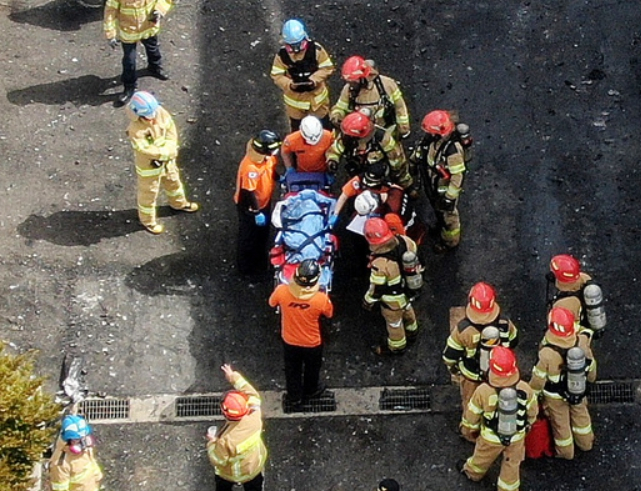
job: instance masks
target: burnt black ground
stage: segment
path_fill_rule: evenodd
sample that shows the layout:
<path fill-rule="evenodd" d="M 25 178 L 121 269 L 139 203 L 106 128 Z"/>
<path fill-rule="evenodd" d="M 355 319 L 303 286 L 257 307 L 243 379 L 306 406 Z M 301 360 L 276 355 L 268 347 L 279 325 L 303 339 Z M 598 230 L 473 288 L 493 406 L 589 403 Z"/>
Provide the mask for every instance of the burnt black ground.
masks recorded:
<path fill-rule="evenodd" d="M 462 200 L 463 241 L 457 252 L 436 258 L 426 247 L 428 289 L 416 304 L 424 330 L 420 343 L 401 359 L 377 360 L 367 350 L 383 333 L 382 319 L 359 310 L 367 278 L 355 264 L 348 237 L 337 267 L 334 296 L 337 312 L 326 353 L 325 376 L 330 387 L 445 384 L 448 376 L 439 359 L 448 332 L 448 307 L 463 304 L 468 287 L 481 279 L 496 285 L 502 304 L 522 330 L 519 365 L 528 377 L 544 325 L 545 274 L 550 256 L 567 251 L 580 258 L 606 291 L 609 331 L 596 347 L 601 379 L 639 378 L 637 278 L 640 270 L 639 149 L 641 1 L 489 2 L 289 2 L 181 2 L 170 15 L 160 39 L 171 82 L 142 77 L 140 87 L 153 91 L 176 117 L 183 143 L 180 161 L 191 195 L 204 205 L 201 214 L 179 217 L 162 208 L 168 234 L 154 238 L 137 228 L 131 154 L 124 137 L 125 115 L 113 107 L 121 54 L 105 46 L 98 13 L 79 10 L 73 3 L 58 0 L 30 11 L 4 11 L 0 21 L 2 83 L 0 146 L 4 160 L 0 296 L 2 337 L 21 349 L 40 348 L 41 370 L 55 382 L 64 353 L 83 354 L 89 366 L 89 382 L 94 389 L 118 396 L 216 391 L 225 388 L 218 366 L 227 361 L 239 367 L 261 390 L 284 388 L 277 318 L 266 305 L 270 281 L 247 283 L 237 276 L 233 265 L 236 219 L 232 200 L 236 170 L 247 138 L 262 127 L 287 130 L 280 97 L 268 74 L 283 19 L 300 15 L 339 65 L 354 53 L 375 59 L 382 72 L 400 80 L 410 107 L 415 139 L 423 113 L 435 108 L 458 109 L 477 141 Z M 454 463 L 472 450 L 455 436 L 457 414 L 267 421 L 267 438 L 272 454 L 267 476 L 268 489 L 327 489 L 339 483 L 365 490 L 383 474 L 396 476 L 407 489 L 491 489 L 491 484 L 472 485 L 454 474 Z M 214 484 L 201 447 L 205 425 L 99 427 L 109 489 L 200 489 Z M 633 489 L 641 476 L 635 461 L 639 447 L 638 406 L 604 406 L 593 411 L 598 439 L 597 449 L 573 462 L 529 462 L 523 465 L 523 489 Z M 333 77 L 333 94 L 340 89 L 339 77 Z"/>

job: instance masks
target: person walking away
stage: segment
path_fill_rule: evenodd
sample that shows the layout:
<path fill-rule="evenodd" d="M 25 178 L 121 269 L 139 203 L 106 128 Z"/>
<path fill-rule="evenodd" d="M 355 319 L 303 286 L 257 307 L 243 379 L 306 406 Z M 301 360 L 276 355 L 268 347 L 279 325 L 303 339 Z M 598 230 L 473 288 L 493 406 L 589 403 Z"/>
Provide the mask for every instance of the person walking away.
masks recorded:
<path fill-rule="evenodd" d="M 437 231 L 440 236 L 434 248 L 437 253 L 442 253 L 457 247 L 460 242 L 461 230 L 460 215 L 458 209 L 458 202 L 462 189 L 463 182 L 466 171 L 464 148 L 458 138 L 458 134 L 454 120 L 449 111 L 437 110 L 427 114 L 422 121 L 422 129 L 426 134 L 416 147 L 410 158 L 412 165 L 419 167 L 424 175 L 424 186 L 427 197 L 435 213 L 437 221 Z"/>
<path fill-rule="evenodd" d="M 127 134 L 134 150 L 137 179 L 137 201 L 139 221 L 152 234 L 161 234 L 165 227 L 157 222 L 156 203 L 161 185 L 165 191 L 170 207 L 178 211 L 195 212 L 200 208 L 198 203 L 187 200 L 176 162 L 179 147 L 177 130 L 172 117 L 159 103 L 153 95 L 144 91 L 138 91 L 132 97 L 127 108 L 127 113 L 131 121 L 127 129 Z"/>
<path fill-rule="evenodd" d="M 269 298 L 268 302 L 271 307 L 279 307 L 281 314 L 281 333 L 284 349 L 284 359 L 288 402 L 294 411 L 302 409 L 303 401 L 316 397 L 324 392 L 325 386 L 320 380 L 323 352 L 323 342 L 321 330 L 321 317 L 331 318 L 333 314 L 333 305 L 328 295 L 324 292 L 319 291 L 319 282 L 322 269 L 316 260 L 306 259 L 299 264 L 290 283 L 278 285 Z"/>
<path fill-rule="evenodd" d="M 241 275 L 250 275 L 259 274 L 265 271 L 267 267 L 267 244 L 269 237 L 269 231 L 271 202 L 277 178 L 276 167 L 278 163 L 277 155 L 282 142 L 277 134 L 269 130 L 262 130 L 247 142 L 246 153 L 239 166 L 234 197 L 238 214 L 237 265 L 238 271 Z"/>
<path fill-rule="evenodd" d="M 326 173 L 328 169 L 325 157 L 326 152 L 332 144 L 334 139 L 332 133 L 328 130 L 324 129 L 320 120 L 315 116 L 308 115 L 304 117 L 301 122 L 299 130 L 289 134 L 285 138 L 281 150 L 281 156 L 287 173 L 294 172 Z"/>
<path fill-rule="evenodd" d="M 149 74 L 165 82 L 169 77 L 163 67 L 158 36 L 160 28 L 161 19 L 166 16 L 172 6 L 172 0 L 107 0 L 105 4 L 103 29 L 110 45 L 115 49 L 118 44 L 122 44 L 123 55 L 121 80 L 124 86 L 123 92 L 116 101 L 116 106 L 124 106 L 132 97 L 137 87 L 136 62 L 138 41 L 144 46 L 147 57 Z"/>
<path fill-rule="evenodd" d="M 321 44 L 311 39 L 302 21 L 295 19 L 290 19 L 284 23 L 282 30 L 283 45 L 275 56 L 272 65 L 270 75 L 275 84 L 282 90 L 287 115 L 290 121 L 291 132 L 298 131 L 301 121 L 306 115 L 312 115 L 318 117 L 326 129 L 332 130 L 328 115 L 330 104 L 330 98 L 327 80 L 335 70 L 334 65 L 328 54 Z"/>
<path fill-rule="evenodd" d="M 499 346 L 514 349 L 518 343 L 518 330 L 512 321 L 502 313 L 501 308 L 496 299 L 496 292 L 492 286 L 484 282 L 478 282 L 471 288 L 468 297 L 468 302 L 465 308 L 465 316 L 457 325 L 448 338 L 442 357 L 449 371 L 454 375 L 461 375 L 459 382 L 463 412 L 465 412 L 472 395 L 476 389 L 487 377 L 487 367 L 484 362 L 493 346 Z"/>
<path fill-rule="evenodd" d="M 396 81 L 386 75 L 381 75 L 372 60 L 366 60 L 360 56 L 352 56 L 346 60 L 342 67 L 341 74 L 343 79 L 346 83 L 341 91 L 338 101 L 331 109 L 330 118 L 335 127 L 339 128 L 343 119 L 350 113 L 367 107 L 374 116 L 374 121 L 377 126 L 384 128 L 392 134 L 395 139 L 404 139 L 410 136 L 410 121 L 407 107 L 402 93 Z"/>
<path fill-rule="evenodd" d="M 562 307 L 553 307 L 548 316 L 548 328 L 538 354 L 538 360 L 533 370 L 530 385 L 542 398 L 543 409 L 551 424 L 556 456 L 564 459 L 573 460 L 576 446 L 583 451 L 591 451 L 595 440 L 586 398 L 586 382 L 595 382 L 597 375 L 597 365 L 590 346 L 592 336 L 587 332 L 577 332 L 574 314 L 569 310 Z"/>
<path fill-rule="evenodd" d="M 370 218 L 365 222 L 364 231 L 365 238 L 368 243 L 371 252 L 370 261 L 370 285 L 363 299 L 363 307 L 367 310 L 372 310 L 375 304 L 380 302 L 381 313 L 386 322 L 387 334 L 387 341 L 373 347 L 373 352 L 377 355 L 398 355 L 404 353 L 408 344 L 416 341 L 419 330 L 416 315 L 407 291 L 406 279 L 402 272 L 403 265 L 401 259 L 404 253 L 408 251 L 417 255 L 417 246 L 410 238 L 400 235 L 394 235 L 385 221 L 380 218 Z M 422 267 L 418 266 L 417 274 L 422 274 Z"/>
<path fill-rule="evenodd" d="M 518 491 L 520 487 L 520 465 L 525 457 L 525 435 L 536 419 L 538 408 L 535 392 L 526 382 L 521 380 L 514 353 L 508 348 L 497 346 L 490 352 L 490 358 L 488 380 L 480 385 L 475 391 L 468 405 L 460 425 L 463 436 L 470 441 L 475 441 L 475 448 L 472 456 L 457 463 L 457 469 L 472 481 L 480 481 L 497 458 L 502 454 L 502 460 L 497 485 L 497 491 Z"/>
<path fill-rule="evenodd" d="M 63 418 L 60 436 L 56 442 L 53 453 L 49 461 L 49 470 L 50 484 L 52 491 L 99 491 L 103 475 L 95 456 L 95 442 L 92 429 L 86 422 L 84 417 L 77 415 L 68 415 Z"/>
<path fill-rule="evenodd" d="M 208 435 L 207 452 L 210 462 L 214 466 L 215 474 L 216 491 L 232 491 L 235 484 L 242 485 L 245 491 L 262 491 L 264 479 L 263 472 L 267 457 L 267 450 L 262 438 L 263 428 L 261 405 L 261 399 L 258 392 L 240 373 L 232 369 L 228 363 L 221 367 L 227 381 L 235 388 L 224 394 L 221 403 L 221 410 L 226 421 L 220 431 L 214 436 Z"/>

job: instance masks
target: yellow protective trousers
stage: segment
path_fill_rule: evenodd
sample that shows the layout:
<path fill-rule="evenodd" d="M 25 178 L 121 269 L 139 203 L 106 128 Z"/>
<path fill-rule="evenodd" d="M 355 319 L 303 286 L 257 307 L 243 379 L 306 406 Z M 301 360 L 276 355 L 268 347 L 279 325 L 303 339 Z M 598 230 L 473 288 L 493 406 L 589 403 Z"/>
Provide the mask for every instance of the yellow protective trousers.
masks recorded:
<path fill-rule="evenodd" d="M 497 486 L 498 491 L 518 491 L 520 484 L 520 465 L 525 457 L 525 440 L 523 439 L 513 442 L 509 446 L 505 446 L 499 443 L 490 442 L 481 436 L 479 436 L 476 441 L 474 453 L 466 462 L 463 468 L 464 472 L 470 480 L 479 481 L 483 478 L 493 463 L 502 453 L 503 456 Z"/>
<path fill-rule="evenodd" d="M 162 167 L 156 168 L 152 167 L 146 168 L 136 166 L 137 178 L 137 196 L 138 214 L 140 222 L 147 227 L 156 225 L 156 203 L 161 185 L 165 191 L 170 206 L 177 210 L 187 207 L 187 202 L 183 185 L 180 179 L 179 171 L 174 159 L 165 163 Z"/>
<path fill-rule="evenodd" d="M 571 405 L 566 401 L 562 399 L 556 399 L 545 397 L 543 404 L 544 412 L 549 419 L 551 424 L 555 447 L 555 452 L 557 457 L 570 460 L 574 458 L 574 444 L 584 451 L 588 451 L 592 449 L 595 437 L 592 428 L 590 415 L 587 406 L 587 402 L 585 397 L 580 404 L 575 405 Z"/>
<path fill-rule="evenodd" d="M 387 341 L 390 350 L 401 350 L 407 347 L 406 331 L 417 331 L 418 325 L 413 307 L 410 305 L 404 309 L 392 310 L 383 303 L 381 305 L 381 313 L 386 322 L 388 337 Z"/>

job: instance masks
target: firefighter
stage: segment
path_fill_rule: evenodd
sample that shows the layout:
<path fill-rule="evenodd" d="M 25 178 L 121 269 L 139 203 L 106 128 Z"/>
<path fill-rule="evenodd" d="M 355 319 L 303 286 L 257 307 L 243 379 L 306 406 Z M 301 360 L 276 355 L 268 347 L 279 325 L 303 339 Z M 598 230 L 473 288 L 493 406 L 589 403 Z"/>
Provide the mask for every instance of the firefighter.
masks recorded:
<path fill-rule="evenodd" d="M 465 151 L 458 137 L 453 116 L 446 111 L 436 110 L 427 114 L 422 121 L 422 129 L 427 133 L 419 143 L 410 158 L 411 165 L 419 167 L 424 179 L 425 192 L 437 218 L 437 231 L 440 235 L 440 239 L 435 245 L 435 252 L 442 253 L 457 247 L 460 241 L 461 229 L 459 213 L 457 206 L 466 170 L 465 159 Z"/>
<path fill-rule="evenodd" d="M 330 101 L 327 80 L 335 70 L 334 64 L 325 49 L 318 43 L 311 40 L 303 23 L 296 19 L 290 19 L 283 24 L 282 37 L 284 44 L 274 58 L 270 75 L 275 84 L 283 91 L 284 101 L 292 132 L 297 131 L 304 116 L 313 115 L 319 118 L 326 129 L 332 129 L 328 114 Z"/>
<path fill-rule="evenodd" d="M 164 230 L 164 226 L 156 221 L 156 203 L 161 186 L 163 187 L 171 208 L 178 211 L 195 212 L 200 208 L 198 203 L 187 200 L 176 162 L 179 147 L 177 130 L 172 117 L 159 103 L 153 95 L 144 91 L 139 91 L 132 96 L 126 111 L 131 121 L 128 127 L 127 132 L 134 150 L 137 179 L 137 200 L 139 221 L 152 234 L 161 234 Z"/>
<path fill-rule="evenodd" d="M 398 84 L 391 78 L 384 75 L 380 75 L 372 60 L 366 60 L 360 56 L 351 56 L 343 65 L 341 73 L 343 79 L 346 83 L 342 90 L 338 102 L 332 107 L 330 118 L 333 124 L 338 128 L 343 120 L 349 113 L 364 108 L 369 108 L 374 116 L 375 125 L 384 128 L 397 138 L 406 139 L 410 134 L 410 122 L 407 107 Z"/>
<path fill-rule="evenodd" d="M 400 487 L 399 483 L 395 480 L 394 479 L 386 478 L 379 482 L 377 489 L 377 491 L 400 491 Z"/>
<path fill-rule="evenodd" d="M 538 408 L 535 392 L 526 382 L 521 380 L 513 351 L 502 346 L 497 346 L 490 353 L 488 380 L 480 385 L 475 391 L 468 405 L 460 425 L 462 433 L 466 439 L 476 442 L 473 455 L 465 461 L 458 462 L 456 467 L 472 481 L 480 481 L 485 475 L 499 455 L 503 455 L 497 486 L 498 491 L 518 491 L 520 484 L 520 465 L 525 457 L 525 435 L 536 419 Z"/>
<path fill-rule="evenodd" d="M 122 106 L 129 102 L 137 87 L 136 62 L 136 50 L 138 41 L 144 46 L 147 57 L 149 74 L 163 81 L 169 80 L 169 76 L 162 66 L 162 59 L 158 39 L 161 19 L 166 15 L 172 6 L 172 0 L 107 0 L 105 5 L 103 29 L 111 47 L 115 49 L 118 44 L 122 44 L 123 55 L 121 80 L 124 86 L 123 92 L 116 101 L 116 106 Z"/>
<path fill-rule="evenodd" d="M 269 130 L 263 130 L 248 141 L 245 155 L 239 166 L 234 197 L 234 201 L 237 205 L 238 217 L 237 268 L 241 275 L 251 275 L 263 273 L 267 266 L 267 244 L 269 237 L 269 229 L 271 202 L 277 179 L 276 167 L 278 163 L 277 155 L 282 143 L 280 137 L 275 133 Z"/>
<path fill-rule="evenodd" d="M 87 424 L 84 417 L 76 415 L 68 415 L 63 418 L 60 436 L 57 441 L 51 458 L 49 462 L 49 470 L 50 482 L 52 491 L 97 491 L 103 478 L 103 474 L 95 458 L 95 451 L 94 440 L 91 427 Z"/>
<path fill-rule="evenodd" d="M 477 387 L 486 380 L 487 372 L 487 358 L 491 349 L 495 346 L 501 346 L 514 349 L 518 342 L 518 330 L 511 320 L 501 312 L 501 308 L 496 299 L 496 293 L 492 286 L 484 282 L 479 282 L 472 287 L 469 293 L 464 317 L 449 336 L 442 357 L 449 371 L 454 375 L 460 375 L 460 389 L 463 412 L 467 409 L 469 401 Z M 494 331 L 486 328 L 495 327 Z"/>
<path fill-rule="evenodd" d="M 597 374 L 597 367 L 590 346 L 591 336 L 585 332 L 576 333 L 574 313 L 562 307 L 554 307 L 548 315 L 548 328 L 538 354 L 538 360 L 533 370 L 530 384 L 535 391 L 542 394 L 543 409 L 551 424 L 556 456 L 570 461 L 574 456 L 574 445 L 585 452 L 591 450 L 594 442 L 594 435 L 585 395 L 586 382 L 595 382 Z"/>
<path fill-rule="evenodd" d="M 261 400 L 258 392 L 240 373 L 232 369 L 230 365 L 226 364 L 221 367 L 228 382 L 235 388 L 224 394 L 221 403 L 221 409 L 226 421 L 221 430 L 214 436 L 208 436 L 207 451 L 209 459 L 215 470 L 216 491 L 232 491 L 235 484 L 242 485 L 245 491 L 262 491 L 264 478 L 263 472 L 267 456 L 267 451 L 262 438 L 263 427 L 261 405 Z"/>
<path fill-rule="evenodd" d="M 386 322 L 387 334 L 386 342 L 373 347 L 373 352 L 378 355 L 398 355 L 404 353 L 408 344 L 416 341 L 419 330 L 417 319 L 410 297 L 407 292 L 406 280 L 402 271 L 403 266 L 400 259 L 405 251 L 417 252 L 417 246 L 409 237 L 401 235 L 394 235 L 385 221 L 380 218 L 370 218 L 365 222 L 364 233 L 371 253 L 369 266 L 371 270 L 370 277 L 370 286 L 363 299 L 363 307 L 367 310 L 372 310 L 375 304 L 380 302 L 381 313 Z"/>
<path fill-rule="evenodd" d="M 333 142 L 333 137 L 332 132 L 323 128 L 321 121 L 315 116 L 308 115 L 303 118 L 300 125 L 300 129 L 286 136 L 281 149 L 281 156 L 287 172 L 318 172 L 323 173 L 327 172 L 327 164 L 325 158 L 325 154 Z"/>
<path fill-rule="evenodd" d="M 319 396 L 324 392 L 325 386 L 320 381 L 320 372 L 322 364 L 323 344 L 321 329 L 321 317 L 331 318 L 333 314 L 333 305 L 328 295 L 320 290 L 321 267 L 315 259 L 305 259 L 297 267 L 291 283 L 278 285 L 268 300 L 270 307 L 280 307 L 281 317 L 281 333 L 284 349 L 284 359 L 288 402 L 294 411 L 302 409 L 303 401 Z"/>
<path fill-rule="evenodd" d="M 548 304 L 549 308 L 554 307 L 564 307 L 571 311 L 575 317 L 578 331 L 584 332 L 597 340 L 603 333 L 606 326 L 606 318 L 603 306 L 603 297 L 601 288 L 588 274 L 582 271 L 578 260 L 570 255 L 563 254 L 554 256 L 550 263 L 550 272 L 548 276 L 548 286 L 553 282 L 555 290 Z M 550 296 L 549 291 L 546 296 Z"/>
<path fill-rule="evenodd" d="M 384 162 L 389 165 L 391 181 L 399 185 L 414 198 L 417 194 L 402 145 L 394 139 L 391 133 L 375 125 L 371 118 L 371 112 L 367 109 L 362 109 L 346 116 L 341 123 L 341 133 L 326 153 L 329 172 L 337 172 L 340 159 L 345 158 L 347 172 L 351 178 L 365 171 L 369 165 L 378 162 Z"/>

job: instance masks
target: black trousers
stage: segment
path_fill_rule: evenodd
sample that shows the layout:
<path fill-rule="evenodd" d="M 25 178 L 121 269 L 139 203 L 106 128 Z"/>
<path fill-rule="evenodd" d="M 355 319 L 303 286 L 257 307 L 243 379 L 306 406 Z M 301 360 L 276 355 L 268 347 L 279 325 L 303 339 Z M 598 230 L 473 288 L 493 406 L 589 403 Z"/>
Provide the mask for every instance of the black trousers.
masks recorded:
<path fill-rule="evenodd" d="M 318 391 L 319 387 L 319 380 L 322 361 L 323 350 L 322 345 L 315 347 L 302 347 L 290 345 L 284 342 L 284 358 L 287 394 L 290 401 L 298 401 Z"/>
<path fill-rule="evenodd" d="M 121 79 L 125 89 L 135 89 L 137 84 L 136 69 L 137 43 L 126 43 L 122 43 L 123 52 L 122 67 L 123 69 Z M 149 68 L 160 68 L 162 63 L 162 58 L 158 41 L 157 36 L 153 36 L 149 38 L 141 40 L 140 42 L 144 47 L 146 52 Z"/>
<path fill-rule="evenodd" d="M 249 481 L 244 483 L 243 484 L 244 491 L 262 491 L 264 478 L 261 472 L 256 477 Z M 216 491 L 231 491 L 235 483 L 226 480 L 216 475 L 215 478 L 216 487 Z"/>
<path fill-rule="evenodd" d="M 256 225 L 254 216 L 237 207 L 238 215 L 238 226 L 237 255 L 236 259 L 238 272 L 245 275 L 259 274 L 267 271 L 268 261 L 268 255 L 267 250 L 270 228 L 270 204 L 266 208 L 260 211 L 266 216 L 266 224 L 263 226 Z"/>

